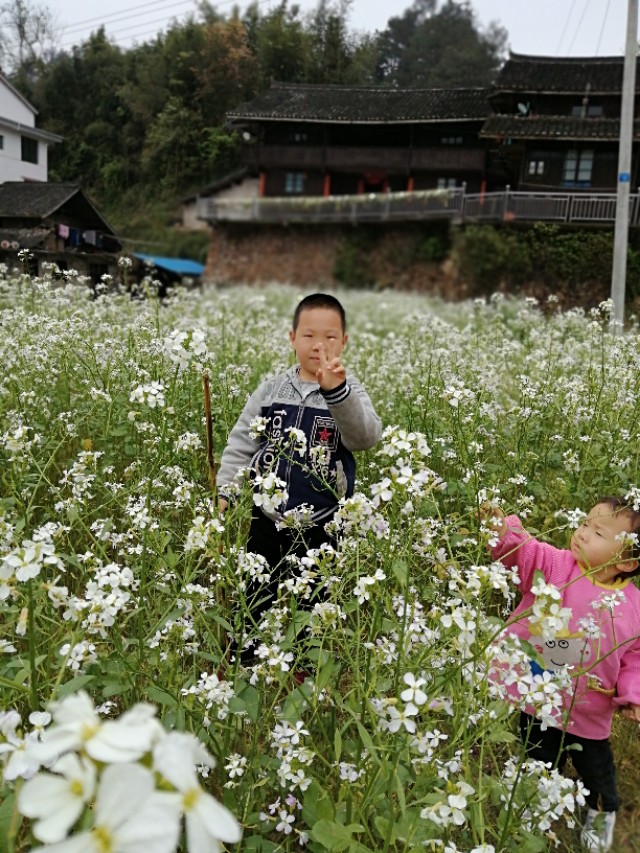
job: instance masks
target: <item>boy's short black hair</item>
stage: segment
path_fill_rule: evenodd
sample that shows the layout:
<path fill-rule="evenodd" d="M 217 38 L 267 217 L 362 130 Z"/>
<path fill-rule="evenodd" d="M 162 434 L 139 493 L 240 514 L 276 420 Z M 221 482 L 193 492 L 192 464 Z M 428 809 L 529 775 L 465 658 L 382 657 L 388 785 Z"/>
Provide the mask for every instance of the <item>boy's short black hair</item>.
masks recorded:
<path fill-rule="evenodd" d="M 622 514 L 629 517 L 631 521 L 630 530 L 625 531 L 628 533 L 636 533 L 639 539 L 629 548 L 631 558 L 639 561 L 638 567 L 634 570 L 630 572 L 621 573 L 616 580 L 619 578 L 628 578 L 640 575 L 640 515 L 640 511 L 634 509 L 634 505 L 624 498 L 613 496 L 605 496 L 597 500 L 593 506 L 603 504 L 610 507 L 614 515 Z"/>
<path fill-rule="evenodd" d="M 294 332 L 296 330 L 299 322 L 301 312 L 306 309 L 321 308 L 328 308 L 336 311 L 340 316 L 343 334 L 346 330 L 346 316 L 344 308 L 338 299 L 330 294 L 319 293 L 315 293 L 307 296 L 302 299 L 297 306 L 294 313 L 292 327 Z"/>

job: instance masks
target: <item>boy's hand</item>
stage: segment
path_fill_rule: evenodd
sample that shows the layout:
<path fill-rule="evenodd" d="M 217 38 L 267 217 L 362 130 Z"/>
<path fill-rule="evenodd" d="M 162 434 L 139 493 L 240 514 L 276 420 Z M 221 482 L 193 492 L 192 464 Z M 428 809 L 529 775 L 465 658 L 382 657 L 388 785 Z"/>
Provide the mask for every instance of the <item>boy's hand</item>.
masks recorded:
<path fill-rule="evenodd" d="M 630 720 L 637 723 L 640 723 L 640 705 L 628 704 L 629 705 L 622 706 L 620 710 L 621 715 L 626 719 Z"/>
<path fill-rule="evenodd" d="M 324 344 L 319 344 L 318 349 L 320 366 L 316 372 L 316 378 L 321 388 L 326 391 L 330 391 L 336 388 L 344 382 L 346 378 L 346 368 L 342 365 L 339 356 L 328 360 L 326 349 Z"/>
<path fill-rule="evenodd" d="M 220 514 L 224 513 L 228 507 L 228 501 L 226 498 L 220 497 L 218 500 L 218 510 Z"/>

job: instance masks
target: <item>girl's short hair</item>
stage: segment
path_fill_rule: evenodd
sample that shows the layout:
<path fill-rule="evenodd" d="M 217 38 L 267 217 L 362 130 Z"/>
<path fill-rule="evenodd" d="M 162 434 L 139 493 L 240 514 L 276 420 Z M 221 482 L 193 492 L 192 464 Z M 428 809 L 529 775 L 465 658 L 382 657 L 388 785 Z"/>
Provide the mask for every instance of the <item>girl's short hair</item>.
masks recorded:
<path fill-rule="evenodd" d="M 603 504 L 610 507 L 614 515 L 623 514 L 631 519 L 631 529 L 625 532 L 637 534 L 637 539 L 630 547 L 631 557 L 639 561 L 638 567 L 634 570 L 630 572 L 626 572 L 621 576 L 628 578 L 640 575 L 640 511 L 635 510 L 633 505 L 623 498 L 615 496 L 606 496 L 597 500 L 595 505 L 599 505 Z"/>

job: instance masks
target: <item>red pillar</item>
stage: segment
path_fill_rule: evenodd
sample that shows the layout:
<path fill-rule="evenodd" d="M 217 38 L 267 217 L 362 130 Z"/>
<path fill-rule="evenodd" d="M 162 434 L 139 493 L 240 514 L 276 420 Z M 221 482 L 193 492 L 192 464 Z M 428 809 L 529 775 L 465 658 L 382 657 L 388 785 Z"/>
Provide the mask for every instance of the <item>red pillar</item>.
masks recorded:
<path fill-rule="evenodd" d="M 364 179 L 360 178 L 358 182 L 357 190 L 357 194 L 364 194 Z"/>
<path fill-rule="evenodd" d="M 259 181 L 258 196 L 261 198 L 265 196 L 266 180 L 266 173 L 260 171 Z"/>
<path fill-rule="evenodd" d="M 323 190 L 323 196 L 326 197 L 330 196 L 331 192 L 331 176 L 328 172 L 324 175 Z"/>
<path fill-rule="evenodd" d="M 407 192 L 413 192 L 415 188 L 415 181 L 413 176 L 409 176 L 407 183 Z"/>

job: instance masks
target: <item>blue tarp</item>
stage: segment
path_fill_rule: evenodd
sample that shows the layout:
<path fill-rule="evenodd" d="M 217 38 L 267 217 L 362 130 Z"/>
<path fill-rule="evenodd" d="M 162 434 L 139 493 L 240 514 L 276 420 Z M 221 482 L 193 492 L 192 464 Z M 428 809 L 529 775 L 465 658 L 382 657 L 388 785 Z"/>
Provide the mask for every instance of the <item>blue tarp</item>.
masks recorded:
<path fill-rule="evenodd" d="M 165 257 L 134 253 L 132 255 L 145 263 L 168 271 L 178 275 L 198 277 L 202 275 L 205 269 L 204 265 L 191 260 L 179 258 Z"/>

